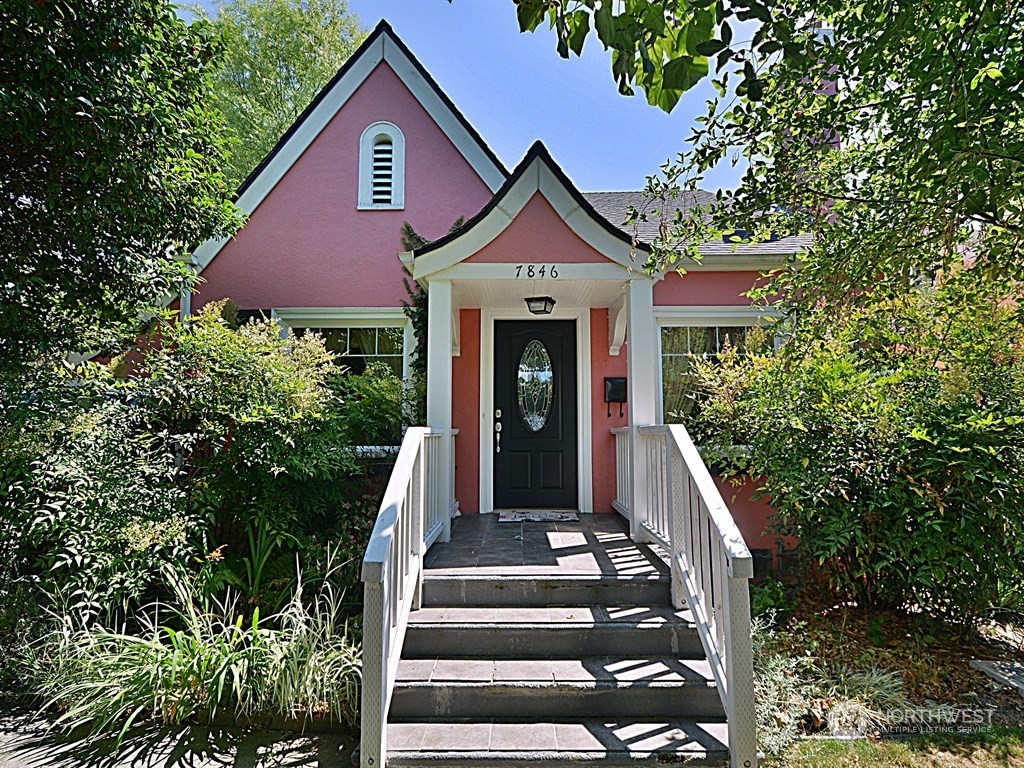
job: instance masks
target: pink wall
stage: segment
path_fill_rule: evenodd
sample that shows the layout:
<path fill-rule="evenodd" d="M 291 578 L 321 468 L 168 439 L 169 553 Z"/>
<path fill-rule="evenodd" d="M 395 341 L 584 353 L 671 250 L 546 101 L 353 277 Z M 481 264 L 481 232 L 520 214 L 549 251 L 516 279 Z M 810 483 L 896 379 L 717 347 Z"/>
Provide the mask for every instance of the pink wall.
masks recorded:
<path fill-rule="evenodd" d="M 473 217 L 492 196 L 485 184 L 387 64 L 380 64 L 257 208 L 245 226 L 202 273 L 205 280 L 193 302 L 196 309 L 208 301 L 229 297 L 245 308 L 294 307 L 398 307 L 405 298 L 402 267 L 396 255 L 401 250 L 400 227 L 407 220 L 422 235 L 433 240 L 443 235 L 459 216 Z M 382 119 L 398 125 L 405 136 L 405 209 L 396 211 L 357 211 L 359 138 L 367 126 Z"/>
<path fill-rule="evenodd" d="M 611 406 L 612 416 L 608 417 L 608 407 L 604 400 L 604 377 L 627 376 L 627 350 L 624 346 L 617 357 L 609 355 L 608 309 L 592 308 L 590 312 L 591 325 L 592 405 L 593 479 L 593 500 L 595 512 L 612 512 L 611 503 L 616 494 L 616 471 L 615 440 L 609 429 L 628 424 L 628 415 L 624 407 L 623 417 L 619 417 L 619 407 L 616 403 Z"/>
<path fill-rule="evenodd" d="M 789 539 L 781 539 L 767 532 L 773 511 L 766 499 L 751 499 L 755 489 L 753 481 L 745 480 L 737 485 L 716 476 L 715 480 L 728 507 L 749 548 L 754 549 L 768 549 L 777 554 L 777 545 L 781 541 L 788 550 L 796 543 Z"/>
<path fill-rule="evenodd" d="M 751 301 L 741 294 L 751 289 L 760 278 L 760 273 L 755 271 L 717 272 L 694 272 L 683 275 L 673 272 L 654 285 L 654 305 L 659 306 L 716 306 L 749 305 Z"/>
<path fill-rule="evenodd" d="M 479 309 L 461 309 L 460 314 L 460 356 L 452 358 L 453 390 L 452 420 L 453 428 L 459 430 L 456 440 L 456 495 L 462 512 L 479 512 L 479 494 L 480 386 L 480 333 L 481 313 Z"/>
<path fill-rule="evenodd" d="M 491 242 L 465 261 L 471 263 L 532 263 L 549 262 L 556 253 L 558 263 L 607 263 L 608 259 L 586 243 L 569 228 L 542 194 L 538 190 L 511 224 Z"/>

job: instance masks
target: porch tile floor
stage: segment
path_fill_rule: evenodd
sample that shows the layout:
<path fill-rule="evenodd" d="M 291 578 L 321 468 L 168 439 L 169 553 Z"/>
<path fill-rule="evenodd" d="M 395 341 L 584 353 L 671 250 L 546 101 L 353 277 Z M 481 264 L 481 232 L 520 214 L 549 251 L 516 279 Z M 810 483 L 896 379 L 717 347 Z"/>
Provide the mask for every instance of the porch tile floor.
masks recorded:
<path fill-rule="evenodd" d="M 450 543 L 435 543 L 427 553 L 424 563 L 427 576 L 477 575 L 530 576 L 595 576 L 661 579 L 668 577 L 668 567 L 656 550 L 646 545 L 637 545 L 630 540 L 624 521 L 617 514 L 581 514 L 579 522 L 500 522 L 496 514 L 467 514 L 453 520 L 452 537 Z"/>

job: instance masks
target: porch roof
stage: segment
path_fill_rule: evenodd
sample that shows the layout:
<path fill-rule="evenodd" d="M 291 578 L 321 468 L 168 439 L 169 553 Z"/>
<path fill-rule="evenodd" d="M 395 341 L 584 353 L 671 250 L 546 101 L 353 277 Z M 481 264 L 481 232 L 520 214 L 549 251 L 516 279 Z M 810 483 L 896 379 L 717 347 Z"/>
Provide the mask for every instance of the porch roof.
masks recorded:
<path fill-rule="evenodd" d="M 569 229 L 585 243 L 609 261 L 606 265 L 586 264 L 587 279 L 623 279 L 627 274 L 622 270 L 636 271 L 645 262 L 650 249 L 646 244 L 640 243 L 599 214 L 554 161 L 542 143 L 537 141 L 488 204 L 462 227 L 429 245 L 403 255 L 403 261 L 410 266 L 415 279 L 425 281 L 462 263 L 484 248 L 508 228 L 536 194 L 542 195 Z M 489 279 L 486 268 L 493 265 L 477 264 L 480 279 Z M 456 277 L 471 280 L 476 276 L 467 272 Z"/>

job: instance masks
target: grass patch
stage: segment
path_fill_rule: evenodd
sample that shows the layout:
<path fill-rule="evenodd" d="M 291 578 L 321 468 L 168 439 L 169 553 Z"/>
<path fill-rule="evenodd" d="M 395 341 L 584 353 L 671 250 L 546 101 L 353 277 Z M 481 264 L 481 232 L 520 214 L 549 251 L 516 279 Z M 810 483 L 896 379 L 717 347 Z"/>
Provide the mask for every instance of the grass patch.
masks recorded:
<path fill-rule="evenodd" d="M 768 759 L 765 764 L 766 768 L 852 768 L 861 766 L 875 768 L 909 768 L 945 766 L 969 766 L 973 768 L 990 768 L 1010 766 L 1024 766 L 1024 728 L 993 728 L 989 730 L 971 734 L 936 734 L 897 740 L 859 740 L 846 742 L 822 739 L 804 740 L 797 743 L 783 756 Z"/>

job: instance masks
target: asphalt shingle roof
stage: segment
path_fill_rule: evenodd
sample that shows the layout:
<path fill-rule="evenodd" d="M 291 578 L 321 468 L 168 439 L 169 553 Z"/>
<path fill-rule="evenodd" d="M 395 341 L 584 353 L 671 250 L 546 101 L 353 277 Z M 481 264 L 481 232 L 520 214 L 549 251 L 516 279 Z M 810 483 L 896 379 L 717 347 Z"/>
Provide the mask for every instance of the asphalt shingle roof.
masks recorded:
<path fill-rule="evenodd" d="M 715 194 L 704 190 L 692 192 L 682 192 L 679 197 L 664 204 L 644 197 L 641 191 L 597 192 L 582 193 L 584 197 L 600 215 L 630 236 L 635 236 L 643 243 L 653 243 L 658 236 L 661 217 L 649 215 L 649 221 L 639 221 L 633 224 L 624 224 L 630 206 L 642 211 L 660 210 L 666 219 L 671 220 L 679 209 L 685 217 L 696 205 L 707 205 L 715 201 Z M 720 241 L 707 242 L 700 247 L 703 255 L 784 256 L 797 252 L 811 243 L 811 235 L 802 234 L 772 241 L 737 245 Z"/>

